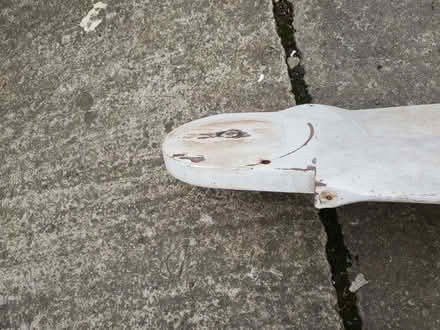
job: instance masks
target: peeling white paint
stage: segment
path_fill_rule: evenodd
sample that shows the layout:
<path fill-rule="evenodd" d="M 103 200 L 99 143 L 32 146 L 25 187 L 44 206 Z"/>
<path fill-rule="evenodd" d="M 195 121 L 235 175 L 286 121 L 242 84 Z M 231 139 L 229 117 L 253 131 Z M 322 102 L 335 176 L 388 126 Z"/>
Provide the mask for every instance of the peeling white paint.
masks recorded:
<path fill-rule="evenodd" d="M 98 18 L 99 13 L 103 10 L 107 8 L 107 4 L 106 4 L 102 2 L 98 2 L 93 5 L 93 7 L 83 19 L 81 20 L 80 25 L 84 30 L 86 32 L 91 32 L 95 30 L 102 22 L 102 19 Z"/>
<path fill-rule="evenodd" d="M 369 283 L 365 278 L 365 276 L 361 273 L 359 273 L 351 284 L 349 288 L 349 291 L 353 293 L 357 291 L 364 286 Z"/>
<path fill-rule="evenodd" d="M 265 75 L 264 74 L 260 74 L 258 81 L 259 83 L 263 81 L 265 77 Z"/>

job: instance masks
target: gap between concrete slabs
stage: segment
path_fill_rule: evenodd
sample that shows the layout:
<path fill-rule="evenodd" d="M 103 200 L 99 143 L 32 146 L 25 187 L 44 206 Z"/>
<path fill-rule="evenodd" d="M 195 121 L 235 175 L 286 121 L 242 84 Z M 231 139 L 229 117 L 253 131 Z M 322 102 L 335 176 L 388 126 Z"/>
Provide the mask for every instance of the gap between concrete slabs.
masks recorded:
<path fill-rule="evenodd" d="M 338 312 L 343 322 L 345 329 L 351 329 L 355 330 L 362 329 L 362 321 L 357 303 L 358 300 L 355 292 L 349 290 L 351 284 L 348 275 L 348 269 L 352 264 L 352 257 L 350 252 L 345 245 L 344 238 L 341 227 L 338 220 L 336 209 L 324 209 L 319 212 L 319 217 L 327 235 L 326 253 L 331 272 L 332 283 L 336 291 L 338 303 Z M 297 105 L 312 103 L 312 97 L 309 92 L 307 84 L 305 80 L 305 70 L 301 60 L 303 55 L 296 42 L 295 35 L 294 20 L 295 16 L 294 7 L 292 3 L 286 0 L 273 0 L 274 17 L 276 22 L 277 30 L 282 45 L 285 51 L 285 60 L 295 100 Z"/>

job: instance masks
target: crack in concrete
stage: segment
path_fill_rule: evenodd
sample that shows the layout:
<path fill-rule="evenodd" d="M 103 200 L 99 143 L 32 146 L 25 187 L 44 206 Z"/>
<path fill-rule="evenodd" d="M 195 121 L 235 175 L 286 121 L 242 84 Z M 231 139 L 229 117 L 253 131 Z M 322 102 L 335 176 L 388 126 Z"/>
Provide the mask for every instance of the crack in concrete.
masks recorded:
<path fill-rule="evenodd" d="M 298 49 L 295 37 L 295 33 L 296 31 L 293 24 L 294 20 L 294 7 L 288 0 L 272 0 L 273 4 L 273 10 L 278 34 L 285 52 L 285 60 L 288 70 L 289 77 L 291 82 L 292 90 L 297 105 L 310 103 L 312 102 L 312 98 L 308 90 L 308 87 L 305 81 L 305 69 L 301 63 L 302 55 L 301 51 Z M 288 59 L 294 57 L 298 63 L 292 68 L 288 65 Z"/>
<path fill-rule="evenodd" d="M 357 303 L 357 298 L 356 294 L 349 291 L 350 283 L 348 271 L 352 264 L 351 262 L 352 258 L 350 253 L 345 244 L 341 226 L 338 221 L 337 213 L 336 209 L 324 209 L 319 212 L 320 220 L 325 229 L 327 237 L 326 250 L 327 259 L 330 266 L 332 277 L 332 283 L 336 291 L 338 304 L 338 312 L 343 322 L 345 329 L 356 330 L 362 329 L 362 321 Z M 311 103 L 312 99 L 305 81 L 305 71 L 303 65 L 301 64 L 302 54 L 298 48 L 295 37 L 294 18 L 294 7 L 288 0 L 272 0 L 274 16 L 278 34 L 285 52 L 285 59 L 295 100 L 297 105 Z M 297 64 L 292 68 L 289 67 L 288 59 L 295 56 Z"/>
<path fill-rule="evenodd" d="M 352 265 L 352 257 L 345 244 L 341 226 L 339 223 L 336 209 L 323 209 L 319 211 L 319 217 L 325 229 L 327 236 L 326 251 L 327 259 L 331 269 L 332 279 L 332 283 L 336 290 L 338 305 L 338 312 L 342 319 L 345 329 L 356 330 L 362 329 L 362 321 L 357 303 L 357 295 L 349 290 L 351 283 L 348 274 L 348 270 Z"/>

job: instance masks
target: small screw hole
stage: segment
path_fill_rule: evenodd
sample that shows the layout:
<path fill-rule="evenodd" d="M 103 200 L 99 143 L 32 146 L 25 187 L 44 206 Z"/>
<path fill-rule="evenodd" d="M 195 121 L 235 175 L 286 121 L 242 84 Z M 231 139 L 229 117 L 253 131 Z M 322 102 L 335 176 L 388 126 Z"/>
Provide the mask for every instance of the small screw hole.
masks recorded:
<path fill-rule="evenodd" d="M 271 163 L 271 161 L 269 160 L 262 160 L 261 159 L 260 164 L 262 164 L 266 165 Z"/>

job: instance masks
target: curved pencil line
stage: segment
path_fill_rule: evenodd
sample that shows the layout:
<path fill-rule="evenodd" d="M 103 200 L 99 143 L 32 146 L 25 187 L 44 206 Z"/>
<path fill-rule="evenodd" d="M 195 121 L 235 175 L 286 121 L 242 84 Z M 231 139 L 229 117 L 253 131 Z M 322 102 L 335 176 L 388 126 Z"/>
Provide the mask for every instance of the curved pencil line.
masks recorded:
<path fill-rule="evenodd" d="M 279 157 L 278 159 L 280 159 L 290 155 L 298 151 L 304 147 L 310 142 L 314 135 L 314 128 L 312 124 L 311 123 L 307 123 L 308 127 L 309 125 L 310 132 L 309 136 L 303 145 L 302 145 L 296 149 L 284 155 Z"/>

